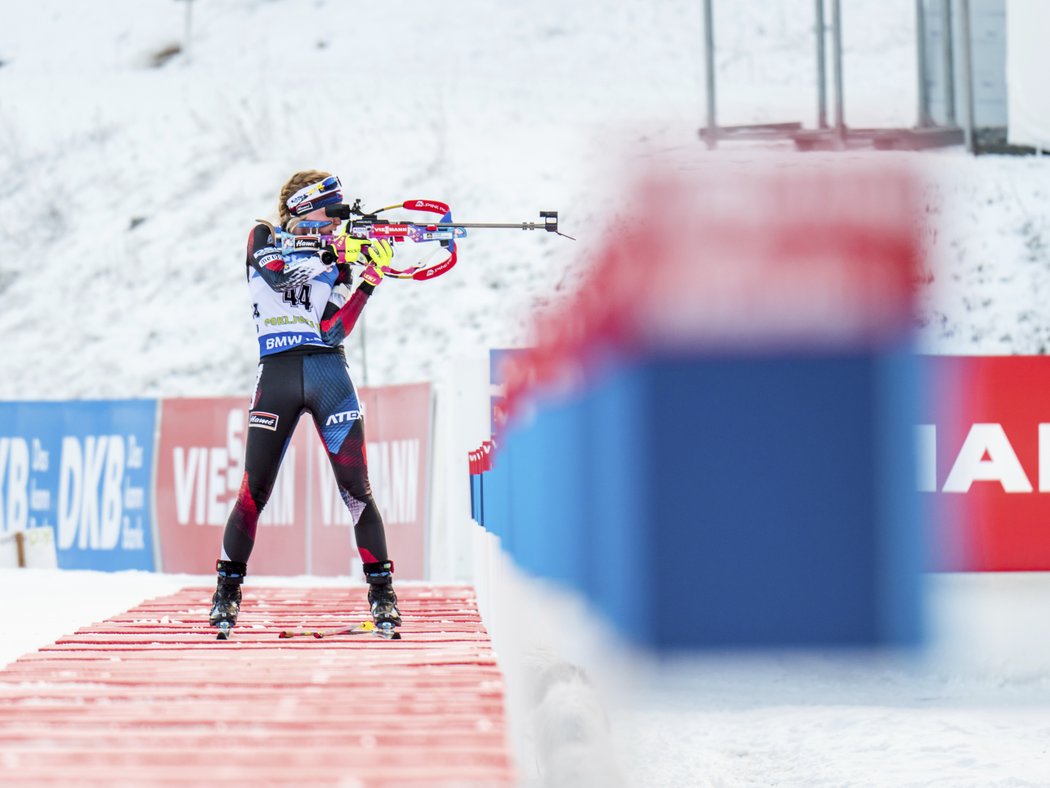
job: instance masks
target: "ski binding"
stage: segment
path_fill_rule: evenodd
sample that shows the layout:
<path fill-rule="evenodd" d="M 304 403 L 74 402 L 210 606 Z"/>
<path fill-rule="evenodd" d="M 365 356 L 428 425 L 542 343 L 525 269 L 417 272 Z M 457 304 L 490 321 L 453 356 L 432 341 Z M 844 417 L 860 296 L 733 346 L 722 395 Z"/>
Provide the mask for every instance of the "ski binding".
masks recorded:
<path fill-rule="evenodd" d="M 375 635 L 383 639 L 394 640 L 401 640 L 401 634 L 395 629 L 395 625 L 391 622 L 384 622 L 377 626 L 373 626 L 372 630 Z"/>

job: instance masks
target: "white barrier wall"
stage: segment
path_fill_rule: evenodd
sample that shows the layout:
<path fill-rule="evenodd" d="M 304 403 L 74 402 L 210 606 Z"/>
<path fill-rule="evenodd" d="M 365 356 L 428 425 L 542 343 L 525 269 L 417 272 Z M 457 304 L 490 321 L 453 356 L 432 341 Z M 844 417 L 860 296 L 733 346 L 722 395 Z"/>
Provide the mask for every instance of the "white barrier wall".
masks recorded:
<path fill-rule="evenodd" d="M 1009 122 L 1008 137 L 1010 143 L 1050 150 L 1050 93 L 1045 86 L 1046 73 L 1050 73 L 1050 50 L 1047 39 L 1050 34 L 1050 4 L 1044 0 L 1009 0 L 1007 11 L 1007 74 Z"/>
<path fill-rule="evenodd" d="M 473 548 L 470 530 L 464 526 L 470 522 L 470 492 L 468 470 L 468 453 L 490 437 L 490 393 L 488 356 L 455 359 L 445 367 L 434 382 L 435 399 L 433 453 L 429 531 L 427 539 L 427 578 L 437 581 L 472 581 Z"/>

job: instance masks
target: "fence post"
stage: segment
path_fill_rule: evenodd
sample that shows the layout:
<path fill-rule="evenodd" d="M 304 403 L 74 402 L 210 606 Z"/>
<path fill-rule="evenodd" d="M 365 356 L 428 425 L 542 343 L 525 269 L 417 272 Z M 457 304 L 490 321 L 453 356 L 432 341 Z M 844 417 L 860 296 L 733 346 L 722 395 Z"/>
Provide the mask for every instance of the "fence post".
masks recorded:
<path fill-rule="evenodd" d="M 713 147 L 717 144 L 716 91 L 716 83 L 714 49 L 713 12 L 713 0 L 704 0 L 703 4 L 704 24 L 704 43 L 706 94 L 706 119 L 707 141 L 708 147 Z"/>

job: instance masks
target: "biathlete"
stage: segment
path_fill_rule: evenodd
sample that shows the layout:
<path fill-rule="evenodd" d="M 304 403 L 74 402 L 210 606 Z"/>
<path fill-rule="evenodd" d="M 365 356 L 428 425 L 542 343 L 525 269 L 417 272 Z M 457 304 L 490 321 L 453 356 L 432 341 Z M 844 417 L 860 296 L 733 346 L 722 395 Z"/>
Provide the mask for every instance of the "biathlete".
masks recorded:
<path fill-rule="evenodd" d="M 341 344 L 353 328 L 367 300 L 383 279 L 383 267 L 392 262 L 392 246 L 382 239 L 364 243 L 338 232 L 340 221 L 328 218 L 325 208 L 343 202 L 340 180 L 326 171 L 309 170 L 296 173 L 284 184 L 279 197 L 280 227 L 260 220 L 250 232 L 245 267 L 260 351 L 257 382 L 249 409 L 243 480 L 224 532 L 210 617 L 211 624 L 226 630 L 236 623 L 242 597 L 241 588 L 255 540 L 259 516 L 268 500 L 285 450 L 302 411 L 309 411 L 326 449 L 343 500 L 352 516 L 357 547 L 362 560 L 372 618 L 377 626 L 389 628 L 402 623 L 392 582 L 393 564 L 388 555 L 383 521 L 372 497 L 366 463 L 363 417 Z M 366 243 L 367 263 L 357 289 L 346 299 L 336 287 L 351 282 L 351 263 L 357 262 Z M 336 236 L 334 244 L 321 248 L 321 234 Z M 283 235 L 289 235 L 290 244 L 281 243 Z"/>

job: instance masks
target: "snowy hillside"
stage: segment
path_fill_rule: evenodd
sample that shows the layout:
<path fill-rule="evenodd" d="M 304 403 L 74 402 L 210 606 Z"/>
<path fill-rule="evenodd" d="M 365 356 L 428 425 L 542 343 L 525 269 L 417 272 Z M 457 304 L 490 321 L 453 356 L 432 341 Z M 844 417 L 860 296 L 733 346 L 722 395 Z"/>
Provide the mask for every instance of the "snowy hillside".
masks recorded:
<path fill-rule="evenodd" d="M 256 351 L 241 263 L 246 232 L 255 218 L 273 216 L 278 186 L 296 169 L 316 167 L 334 170 L 367 207 L 427 196 L 452 203 L 457 220 L 533 221 L 541 209 L 560 209 L 564 229 L 580 241 L 513 231 L 477 231 L 461 245 L 461 265 L 438 281 L 386 283 L 366 310 L 367 370 L 362 369 L 361 332 L 346 342 L 357 381 L 374 384 L 429 379 L 448 357 L 526 341 L 533 308 L 573 282 L 607 228 L 623 159 L 671 149 L 703 151 L 696 139 L 704 105 L 701 4 L 690 0 L 658 2 L 490 2 L 372 4 L 330 0 L 111 0 L 95 3 L 0 1 L 0 330 L 7 339 L 0 367 L 0 399 L 240 394 L 252 386 Z M 1031 320 L 1046 280 L 1045 162 L 973 160 L 955 151 L 920 157 L 936 164 L 930 211 L 941 220 L 931 238 L 938 266 L 926 311 L 928 347 L 939 352 L 1041 352 L 1047 332 Z M 723 123 L 795 119 L 812 126 L 815 114 L 810 6 L 788 0 L 718 6 L 719 116 Z M 908 125 L 914 117 L 913 3 L 850 0 L 845 13 L 847 120 L 854 125 Z"/>

